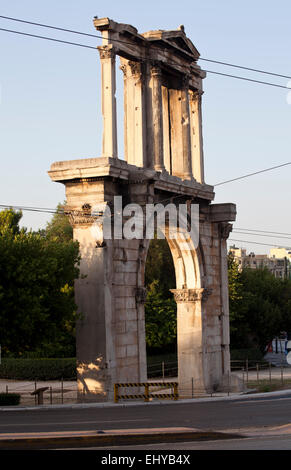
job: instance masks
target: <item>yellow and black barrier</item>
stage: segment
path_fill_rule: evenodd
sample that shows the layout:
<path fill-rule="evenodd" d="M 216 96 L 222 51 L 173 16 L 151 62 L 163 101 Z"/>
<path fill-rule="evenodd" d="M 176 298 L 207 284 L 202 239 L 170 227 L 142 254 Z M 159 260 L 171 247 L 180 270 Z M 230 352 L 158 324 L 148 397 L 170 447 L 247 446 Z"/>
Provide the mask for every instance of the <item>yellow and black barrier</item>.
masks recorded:
<path fill-rule="evenodd" d="M 114 384 L 114 402 L 118 403 L 119 399 L 134 399 L 143 398 L 147 402 L 152 398 L 167 399 L 171 399 L 178 400 L 178 382 L 151 382 L 149 383 L 120 383 Z M 129 388 L 132 387 L 144 387 L 144 394 L 119 394 L 120 388 Z M 150 386 L 160 387 L 159 392 L 163 389 L 172 388 L 172 393 L 150 393 Z"/>

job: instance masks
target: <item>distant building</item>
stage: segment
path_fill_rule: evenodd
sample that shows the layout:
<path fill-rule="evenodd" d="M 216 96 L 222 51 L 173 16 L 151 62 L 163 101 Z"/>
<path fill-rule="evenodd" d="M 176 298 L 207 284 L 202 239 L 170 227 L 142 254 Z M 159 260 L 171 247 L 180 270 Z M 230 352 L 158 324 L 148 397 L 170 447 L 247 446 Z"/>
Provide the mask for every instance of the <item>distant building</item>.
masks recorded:
<path fill-rule="evenodd" d="M 274 258 L 281 259 L 285 258 L 285 257 L 291 261 L 291 247 L 290 249 L 282 248 L 273 248 L 271 249 L 270 250 L 270 258 Z"/>
<path fill-rule="evenodd" d="M 289 251 L 285 248 L 272 248 L 269 255 L 265 254 L 257 255 L 251 251 L 248 255 L 246 249 L 242 248 L 238 248 L 234 246 L 230 246 L 229 252 L 233 255 L 235 260 L 239 266 L 239 270 L 246 268 L 257 269 L 262 268 L 266 268 L 277 278 L 285 279 L 287 278 L 291 279 L 291 248 Z"/>

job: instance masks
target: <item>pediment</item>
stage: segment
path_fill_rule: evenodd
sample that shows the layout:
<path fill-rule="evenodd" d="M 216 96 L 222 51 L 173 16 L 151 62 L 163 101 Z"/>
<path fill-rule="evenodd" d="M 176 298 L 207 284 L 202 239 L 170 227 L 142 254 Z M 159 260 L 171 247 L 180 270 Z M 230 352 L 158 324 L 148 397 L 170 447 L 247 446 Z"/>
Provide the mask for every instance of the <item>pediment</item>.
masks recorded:
<path fill-rule="evenodd" d="M 183 26 L 181 26 L 179 30 L 167 31 L 161 30 L 145 32 L 142 36 L 151 41 L 157 41 L 162 42 L 167 45 L 187 54 L 192 56 L 194 60 L 198 59 L 200 55 L 198 51 L 190 39 L 185 34 Z"/>

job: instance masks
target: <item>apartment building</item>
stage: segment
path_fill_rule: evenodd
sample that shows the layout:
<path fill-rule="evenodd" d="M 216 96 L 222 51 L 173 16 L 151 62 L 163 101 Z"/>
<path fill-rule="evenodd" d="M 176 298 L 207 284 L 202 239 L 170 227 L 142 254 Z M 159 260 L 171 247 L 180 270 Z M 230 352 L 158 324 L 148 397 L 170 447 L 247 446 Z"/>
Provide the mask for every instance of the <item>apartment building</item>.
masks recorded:
<path fill-rule="evenodd" d="M 239 266 L 239 269 L 249 268 L 254 269 L 267 268 L 275 277 L 283 279 L 290 278 L 291 280 L 291 249 L 289 250 L 285 248 L 271 248 L 269 254 L 262 254 L 258 255 L 253 252 L 247 253 L 247 250 L 244 248 L 238 248 L 234 245 L 230 247 L 229 251 L 234 257 Z"/>

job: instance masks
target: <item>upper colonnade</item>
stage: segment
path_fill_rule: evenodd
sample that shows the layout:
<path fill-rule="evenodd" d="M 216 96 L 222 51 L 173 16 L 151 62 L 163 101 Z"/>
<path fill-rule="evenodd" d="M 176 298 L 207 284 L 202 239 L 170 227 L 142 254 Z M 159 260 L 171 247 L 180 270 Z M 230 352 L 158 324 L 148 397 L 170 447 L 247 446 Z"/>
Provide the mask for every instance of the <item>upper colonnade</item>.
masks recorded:
<path fill-rule="evenodd" d="M 95 17 L 94 22 L 96 29 L 102 33 L 102 45 L 98 47 L 101 61 L 103 133 L 102 156 L 118 158 L 117 133 L 116 88 L 116 56 L 120 56 L 120 68 L 124 72 L 124 158 L 130 164 L 167 173 L 182 179 L 204 184 L 204 172 L 201 107 L 202 83 L 205 74 L 197 64 L 199 53 L 193 44 L 186 35 L 183 26 L 173 31 L 156 30 L 141 34 L 131 25 L 117 23 L 109 18 L 99 19 Z"/>

